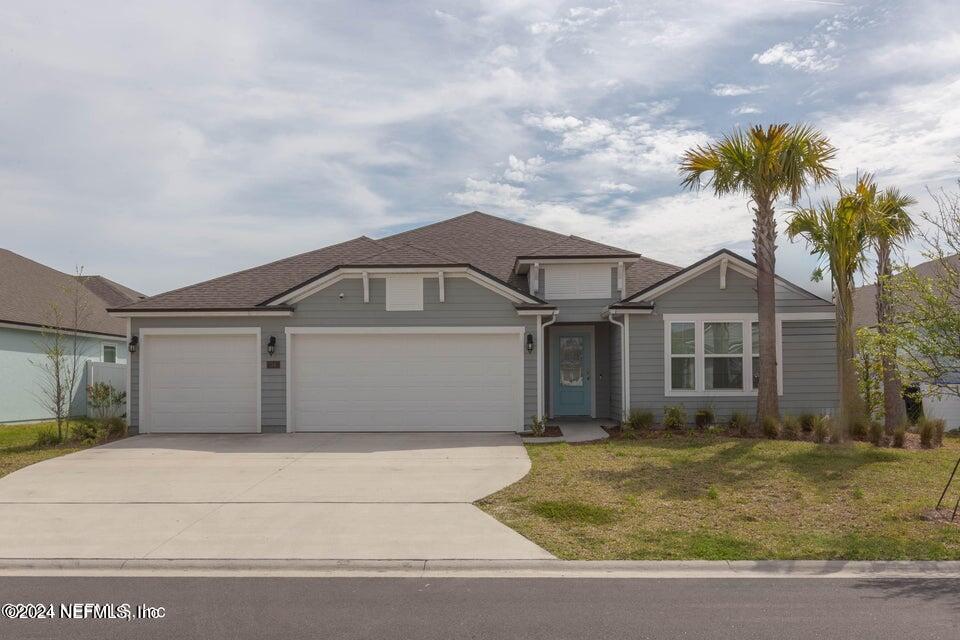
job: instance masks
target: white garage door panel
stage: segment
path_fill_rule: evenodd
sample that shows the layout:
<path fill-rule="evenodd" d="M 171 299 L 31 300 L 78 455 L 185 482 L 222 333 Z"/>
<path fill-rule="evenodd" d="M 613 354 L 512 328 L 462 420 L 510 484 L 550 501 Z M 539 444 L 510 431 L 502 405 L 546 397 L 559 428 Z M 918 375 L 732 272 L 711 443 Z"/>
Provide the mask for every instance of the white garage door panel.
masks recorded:
<path fill-rule="evenodd" d="M 149 335 L 144 338 L 143 358 L 144 394 L 142 428 L 147 432 L 256 432 L 259 428 L 259 358 L 256 334 L 223 335 L 215 334 L 193 335 Z"/>
<path fill-rule="evenodd" d="M 291 403 L 294 428 L 299 431 L 401 430 L 514 430 L 522 420 L 522 348 L 519 333 L 503 334 L 294 334 L 291 338 Z"/>

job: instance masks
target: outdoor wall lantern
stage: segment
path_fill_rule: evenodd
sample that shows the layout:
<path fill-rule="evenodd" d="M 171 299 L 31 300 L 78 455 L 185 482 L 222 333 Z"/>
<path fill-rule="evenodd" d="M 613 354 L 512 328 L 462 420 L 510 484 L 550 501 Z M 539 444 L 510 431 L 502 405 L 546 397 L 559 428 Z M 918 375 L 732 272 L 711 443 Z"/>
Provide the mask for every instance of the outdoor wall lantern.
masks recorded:
<path fill-rule="evenodd" d="M 534 337 L 532 333 L 526 333 L 526 349 L 528 353 L 532 353 L 534 349 Z"/>
<path fill-rule="evenodd" d="M 136 353 L 139 340 L 138 336 L 132 336 L 128 344 L 128 350 L 130 354 Z"/>
<path fill-rule="evenodd" d="M 275 352 L 276 348 L 276 336 L 270 336 L 267 345 L 267 351 L 268 355 L 273 356 Z"/>

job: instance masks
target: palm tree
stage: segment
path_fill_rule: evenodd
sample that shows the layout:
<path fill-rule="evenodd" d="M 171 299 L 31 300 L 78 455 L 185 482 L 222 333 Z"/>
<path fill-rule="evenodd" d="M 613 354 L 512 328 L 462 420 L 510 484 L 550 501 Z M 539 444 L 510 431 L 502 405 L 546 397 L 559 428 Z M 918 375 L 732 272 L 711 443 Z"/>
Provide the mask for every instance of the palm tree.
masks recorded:
<path fill-rule="evenodd" d="M 885 290 L 886 282 L 893 274 L 891 259 L 892 250 L 911 237 L 914 230 L 914 224 L 907 209 L 918 202 L 912 197 L 901 193 L 895 188 L 888 188 L 872 201 L 872 210 L 870 234 L 876 254 L 876 306 L 878 329 L 882 341 L 888 334 L 891 315 L 889 297 Z M 880 361 L 883 375 L 884 417 L 885 431 L 889 434 L 906 422 L 906 410 L 903 398 L 903 386 L 893 357 L 885 351 Z"/>
<path fill-rule="evenodd" d="M 864 269 L 871 240 L 870 204 L 876 200 L 876 187 L 868 176 L 858 179 L 856 187 L 851 191 L 845 190 L 839 185 L 840 196 L 835 204 L 824 198 L 817 207 L 798 208 L 793 211 L 787 227 L 787 233 L 790 238 L 802 237 L 810 247 L 812 253 L 826 259 L 834 286 L 837 339 L 837 360 L 840 389 L 840 414 L 836 436 L 842 437 L 849 429 L 854 420 L 861 419 L 864 413 L 863 403 L 858 392 L 854 360 L 855 344 L 853 321 L 853 300 L 854 276 Z M 814 278 L 820 277 L 823 270 L 818 268 Z"/>
<path fill-rule="evenodd" d="M 757 409 L 758 424 L 768 417 L 779 419 L 779 403 L 777 389 L 775 290 L 776 202 L 786 196 L 795 207 L 806 185 L 823 183 L 835 174 L 828 164 L 837 152 L 822 132 L 806 125 L 773 124 L 765 127 L 758 125 L 723 136 L 719 141 L 687 150 L 681 162 L 682 185 L 688 189 L 711 187 L 717 196 L 738 193 L 749 197 L 754 215 L 753 252 L 758 271 L 757 280 L 760 362 Z"/>

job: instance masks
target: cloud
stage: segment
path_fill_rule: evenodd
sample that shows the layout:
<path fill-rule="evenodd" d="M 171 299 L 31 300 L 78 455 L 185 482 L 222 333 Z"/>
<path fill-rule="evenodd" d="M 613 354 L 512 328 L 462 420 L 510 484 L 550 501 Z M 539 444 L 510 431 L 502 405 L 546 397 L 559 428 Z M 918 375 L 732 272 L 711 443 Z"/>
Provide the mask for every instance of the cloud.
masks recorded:
<path fill-rule="evenodd" d="M 805 48 L 798 48 L 790 42 L 781 42 L 760 53 L 753 55 L 752 59 L 762 65 L 781 64 L 797 70 L 809 72 L 819 72 L 828 71 L 836 68 L 838 63 L 836 59 L 813 47 Z"/>
<path fill-rule="evenodd" d="M 766 90 L 766 85 L 749 85 L 727 84 L 718 84 L 713 87 L 711 91 L 715 96 L 728 97 L 734 97 L 754 94 L 762 92 Z"/>
<path fill-rule="evenodd" d="M 746 104 L 737 107 L 731 110 L 731 114 L 736 115 L 745 115 L 756 114 L 763 113 L 761 109 L 753 105 Z"/>
<path fill-rule="evenodd" d="M 524 161 L 511 154 L 508 158 L 508 166 L 504 173 L 504 178 L 510 181 L 520 183 L 530 182 L 538 178 L 538 173 L 545 167 L 545 160 L 539 156 L 535 156 Z"/>

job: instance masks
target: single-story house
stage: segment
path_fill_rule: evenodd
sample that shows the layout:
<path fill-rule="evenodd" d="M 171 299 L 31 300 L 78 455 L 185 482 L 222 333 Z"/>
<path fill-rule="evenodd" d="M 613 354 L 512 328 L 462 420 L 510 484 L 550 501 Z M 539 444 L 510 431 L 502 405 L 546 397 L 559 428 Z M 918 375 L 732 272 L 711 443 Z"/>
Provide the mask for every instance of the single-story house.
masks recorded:
<path fill-rule="evenodd" d="M 922 394 L 920 410 L 927 417 L 944 419 L 949 429 L 960 428 L 960 394 L 956 393 L 960 383 L 960 370 L 950 373 L 937 381 L 937 386 L 929 385 L 920 390 Z M 854 312 L 854 323 L 856 330 L 865 327 L 875 327 L 878 323 L 876 303 L 877 283 L 870 283 L 855 289 L 853 294 Z M 929 278 L 937 276 L 943 268 L 939 260 L 929 260 L 908 268 L 922 278 Z M 954 270 L 960 268 L 960 254 L 944 258 Z M 945 388 L 952 388 L 954 393 L 947 392 Z M 912 398 L 909 402 L 917 402 Z"/>
<path fill-rule="evenodd" d="M 126 320 L 131 357 L 129 388 L 131 429 L 140 432 L 256 432 L 434 430 L 521 430 L 535 416 L 619 419 L 632 408 L 650 409 L 659 416 L 666 405 L 712 406 L 719 416 L 756 409 L 756 265 L 725 249 L 683 269 L 630 251 L 476 212 L 470 213 L 380 239 L 361 237 L 111 309 L 111 313 Z M 834 306 L 784 279 L 777 280 L 779 391 L 784 412 L 832 411 L 837 405 Z"/>
<path fill-rule="evenodd" d="M 60 329 L 70 334 L 68 348 L 72 354 L 73 330 L 77 329 L 79 357 L 84 361 L 125 363 L 127 350 L 125 321 L 108 315 L 107 307 L 125 305 L 142 298 L 142 294 L 99 275 L 77 277 L 53 269 L 5 249 L 0 249 L 0 423 L 48 419 L 52 416 L 39 397 L 46 376 L 40 366 L 49 334 L 60 316 Z M 85 379 L 81 378 L 72 396 L 71 415 L 83 414 L 85 407 Z M 78 327 L 66 326 L 72 314 L 74 297 L 78 299 L 84 312 Z"/>

